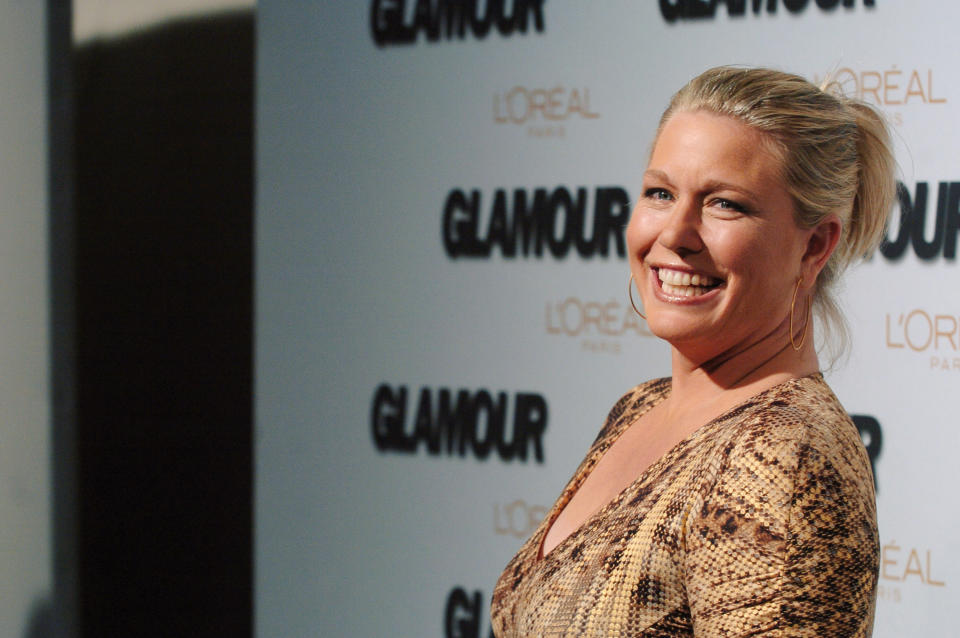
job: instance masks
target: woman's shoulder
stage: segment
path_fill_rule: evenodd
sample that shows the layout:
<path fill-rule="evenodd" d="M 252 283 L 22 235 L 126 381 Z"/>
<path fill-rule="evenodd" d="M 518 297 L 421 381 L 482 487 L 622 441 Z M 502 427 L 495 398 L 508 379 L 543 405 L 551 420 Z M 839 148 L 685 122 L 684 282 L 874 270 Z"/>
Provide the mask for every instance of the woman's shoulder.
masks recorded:
<path fill-rule="evenodd" d="M 829 448 L 854 444 L 862 447 L 856 427 L 838 399 L 820 373 L 793 379 L 772 388 L 747 402 L 752 409 L 744 410 L 745 406 L 739 406 L 745 413 L 749 412 L 751 416 L 740 434 L 751 434 L 775 441 L 801 443 L 808 446 Z"/>
<path fill-rule="evenodd" d="M 608 414 L 606 423 L 609 424 L 619 419 L 625 414 L 639 414 L 644 412 L 664 398 L 670 392 L 671 382 L 669 377 L 652 379 L 637 385 L 626 392 L 614 405 Z"/>
<path fill-rule="evenodd" d="M 726 458 L 724 465 L 739 475 L 776 476 L 788 483 L 802 483 L 805 476 L 815 476 L 819 482 L 833 476 L 852 486 L 861 485 L 872 497 L 872 484 L 868 458 L 856 427 L 822 376 L 817 374 L 791 380 L 757 396 L 740 408 L 741 418 L 734 417 L 718 447 Z"/>
<path fill-rule="evenodd" d="M 623 394 L 611 410 L 611 414 L 618 411 L 623 412 L 629 410 L 642 410 L 645 406 L 654 404 L 663 398 L 669 393 L 671 385 L 670 376 L 648 380 L 635 386 Z"/>
<path fill-rule="evenodd" d="M 820 374 L 787 381 L 757 395 L 712 424 L 713 430 L 701 443 L 708 461 L 700 461 L 710 468 L 704 472 L 703 489 L 715 506 L 722 508 L 729 502 L 750 502 L 755 509 L 750 516 L 768 519 L 773 533 L 786 534 L 795 507 L 833 507 L 842 502 L 847 510 L 856 509 L 869 519 L 873 514 L 873 484 L 868 457 L 856 428 Z"/>
<path fill-rule="evenodd" d="M 609 436 L 614 436 L 624 427 L 628 425 L 662 399 L 669 393 L 671 382 L 669 377 L 651 379 L 635 386 L 622 395 L 610 410 L 596 439 L 596 443 Z"/>

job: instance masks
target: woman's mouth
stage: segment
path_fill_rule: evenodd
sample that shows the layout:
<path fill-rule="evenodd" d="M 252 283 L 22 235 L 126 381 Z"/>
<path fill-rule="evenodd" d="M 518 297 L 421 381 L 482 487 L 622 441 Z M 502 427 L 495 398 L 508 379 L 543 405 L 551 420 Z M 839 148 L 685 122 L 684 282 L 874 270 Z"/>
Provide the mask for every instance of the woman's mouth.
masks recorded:
<path fill-rule="evenodd" d="M 663 267 L 655 268 L 662 289 L 665 294 L 675 297 L 693 297 L 705 294 L 720 285 L 722 280 L 703 274 L 677 270 Z"/>

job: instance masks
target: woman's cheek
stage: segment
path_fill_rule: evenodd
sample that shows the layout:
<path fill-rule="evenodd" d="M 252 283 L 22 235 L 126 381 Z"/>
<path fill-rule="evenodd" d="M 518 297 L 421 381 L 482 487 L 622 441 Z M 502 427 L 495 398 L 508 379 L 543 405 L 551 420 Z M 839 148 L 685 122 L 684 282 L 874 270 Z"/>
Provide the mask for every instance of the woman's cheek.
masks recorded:
<path fill-rule="evenodd" d="M 645 254 L 649 249 L 652 234 L 648 217 L 639 208 L 635 208 L 626 229 L 626 243 L 630 259 L 633 260 Z"/>

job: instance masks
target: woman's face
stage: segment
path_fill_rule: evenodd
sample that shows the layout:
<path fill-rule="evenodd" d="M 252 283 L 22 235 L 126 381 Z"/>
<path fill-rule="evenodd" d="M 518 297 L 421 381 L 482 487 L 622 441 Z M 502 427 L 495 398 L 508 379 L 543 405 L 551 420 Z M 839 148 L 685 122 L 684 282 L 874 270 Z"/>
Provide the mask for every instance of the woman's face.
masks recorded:
<path fill-rule="evenodd" d="M 656 142 L 627 232 L 631 269 L 643 300 L 648 325 L 654 334 L 704 360 L 746 347 L 780 329 L 787 340 L 790 304 L 813 231 L 799 228 L 794 219 L 794 205 L 779 176 L 781 161 L 762 134 L 732 118 L 700 111 L 675 114 L 664 126 Z"/>

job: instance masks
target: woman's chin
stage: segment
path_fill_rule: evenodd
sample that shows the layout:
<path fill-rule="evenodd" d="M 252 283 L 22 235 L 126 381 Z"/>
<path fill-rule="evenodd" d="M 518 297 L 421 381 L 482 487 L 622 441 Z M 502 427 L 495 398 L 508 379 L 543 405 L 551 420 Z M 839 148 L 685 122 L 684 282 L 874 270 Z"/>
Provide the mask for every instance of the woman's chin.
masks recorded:
<path fill-rule="evenodd" d="M 674 317 L 664 316 L 664 313 L 649 313 L 647 319 L 647 324 L 650 331 L 653 335 L 672 344 L 676 344 L 704 339 L 704 325 L 700 322 L 693 323 L 688 321 L 678 320 Z"/>
<path fill-rule="evenodd" d="M 682 312 L 658 310 L 649 312 L 647 318 L 647 324 L 650 331 L 653 335 L 667 342 L 672 346 L 681 350 L 692 349 L 698 352 L 715 348 L 722 339 L 713 325 L 705 317 L 695 316 L 688 310 Z"/>

